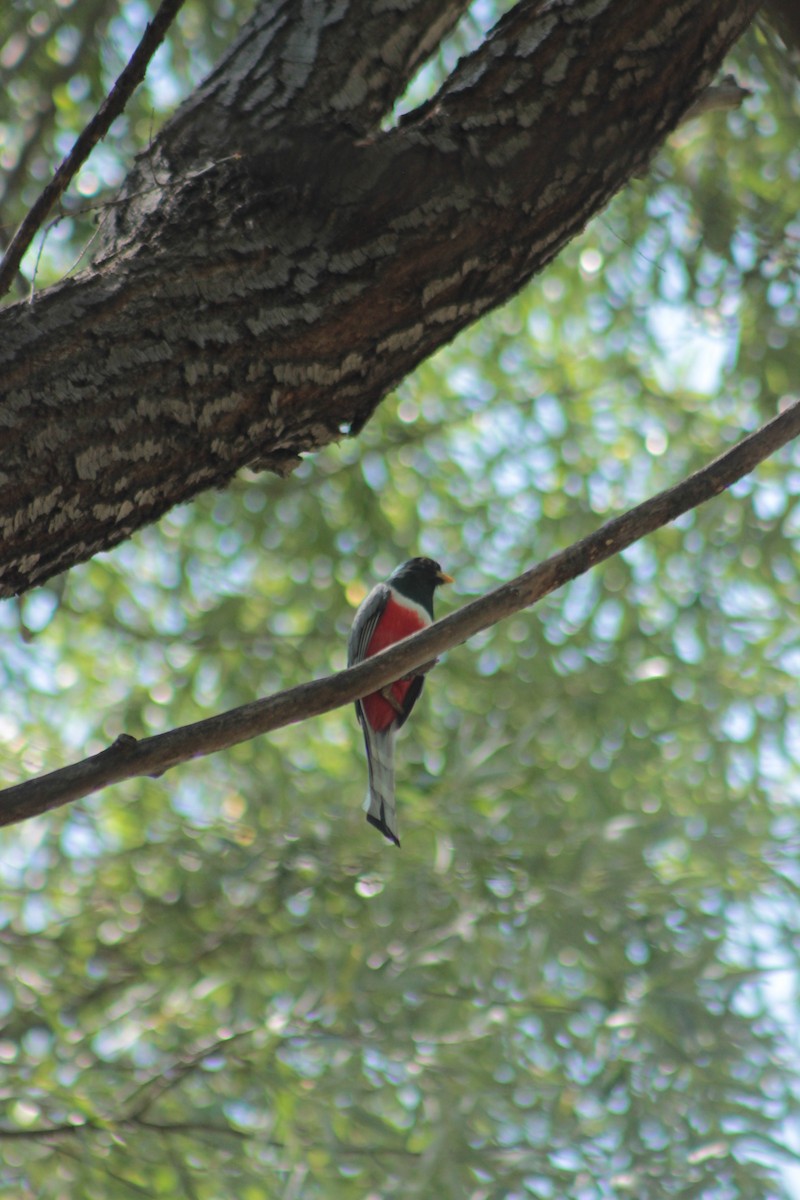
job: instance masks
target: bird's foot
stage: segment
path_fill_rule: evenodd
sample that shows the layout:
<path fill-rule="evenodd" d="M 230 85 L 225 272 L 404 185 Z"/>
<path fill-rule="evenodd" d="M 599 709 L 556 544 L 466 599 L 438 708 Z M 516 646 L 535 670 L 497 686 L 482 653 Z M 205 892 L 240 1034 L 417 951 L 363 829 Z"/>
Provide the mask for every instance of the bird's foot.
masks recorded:
<path fill-rule="evenodd" d="M 399 716 L 404 716 L 405 714 L 402 704 L 397 699 L 392 691 L 392 684 L 381 689 L 380 694 Z"/>
<path fill-rule="evenodd" d="M 380 694 L 385 701 L 391 706 L 397 715 L 404 717 L 408 715 L 404 707 L 394 694 L 392 690 L 394 684 L 387 686 L 380 690 Z M 408 682 L 418 677 L 426 675 L 437 663 L 439 659 L 433 659 L 410 672 L 401 678 L 398 682 Z"/>
<path fill-rule="evenodd" d="M 413 671 L 402 677 L 402 681 L 410 681 L 417 677 L 423 676 L 425 675 L 436 666 L 439 660 L 436 658 L 414 669 Z"/>

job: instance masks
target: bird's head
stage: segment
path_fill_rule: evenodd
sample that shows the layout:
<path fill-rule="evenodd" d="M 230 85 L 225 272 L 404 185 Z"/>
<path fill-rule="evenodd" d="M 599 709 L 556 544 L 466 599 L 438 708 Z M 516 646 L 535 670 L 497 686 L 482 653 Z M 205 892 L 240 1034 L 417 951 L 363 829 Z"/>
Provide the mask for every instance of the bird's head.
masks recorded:
<path fill-rule="evenodd" d="M 402 595 L 423 607 L 432 616 L 433 595 L 436 588 L 442 584 L 454 582 L 452 577 L 444 572 L 438 562 L 426 557 L 417 557 L 406 561 L 394 571 L 387 582 Z"/>
<path fill-rule="evenodd" d="M 426 557 L 416 557 L 406 561 L 393 572 L 389 580 L 393 585 L 400 581 L 417 581 L 422 584 L 435 588 L 443 584 L 454 582 L 453 578 L 442 570 L 441 565 L 434 560 Z"/>

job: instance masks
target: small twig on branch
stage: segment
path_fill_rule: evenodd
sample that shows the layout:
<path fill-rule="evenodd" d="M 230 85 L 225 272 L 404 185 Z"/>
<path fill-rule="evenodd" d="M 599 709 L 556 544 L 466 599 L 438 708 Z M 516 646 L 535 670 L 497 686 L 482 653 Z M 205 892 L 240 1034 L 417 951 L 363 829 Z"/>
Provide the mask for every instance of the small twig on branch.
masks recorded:
<path fill-rule="evenodd" d="M 735 109 L 740 107 L 744 101 L 753 95 L 752 91 L 740 86 L 733 75 L 729 74 L 720 79 L 719 84 L 707 87 L 684 114 L 681 120 L 681 124 L 712 111 L 726 111 Z"/>
<path fill-rule="evenodd" d="M 423 630 L 354 667 L 176 729 L 140 740 L 123 734 L 109 748 L 89 758 L 0 791 L 0 825 L 8 825 L 59 807 L 122 780 L 145 775 L 156 776 L 191 758 L 208 755 L 276 729 L 323 714 L 384 687 L 505 618 L 528 606 L 644 537 L 719 494 L 800 433 L 800 401 L 691 476 L 611 520 L 585 538 Z"/>
<path fill-rule="evenodd" d="M 114 120 L 121 114 L 134 90 L 144 79 L 149 63 L 185 0 L 163 0 L 152 21 L 148 24 L 138 46 L 95 115 L 81 133 L 70 152 L 58 167 L 53 177 L 40 194 L 19 226 L 0 263 L 0 299 L 9 291 L 21 262 L 34 237 L 51 210 L 98 142 L 104 137 Z"/>
<path fill-rule="evenodd" d="M 86 1120 L 76 1123 L 26 1128 L 0 1128 L 0 1141 L 14 1141 L 18 1140 L 47 1142 L 53 1139 L 80 1135 L 84 1136 L 88 1132 L 98 1132 L 140 1130 L 148 1130 L 162 1135 L 179 1134 L 195 1135 L 199 1133 L 227 1136 L 242 1140 L 250 1137 L 246 1132 L 233 1127 L 197 1121 L 162 1123 L 136 1118 L 119 1117 L 101 1121 Z"/>

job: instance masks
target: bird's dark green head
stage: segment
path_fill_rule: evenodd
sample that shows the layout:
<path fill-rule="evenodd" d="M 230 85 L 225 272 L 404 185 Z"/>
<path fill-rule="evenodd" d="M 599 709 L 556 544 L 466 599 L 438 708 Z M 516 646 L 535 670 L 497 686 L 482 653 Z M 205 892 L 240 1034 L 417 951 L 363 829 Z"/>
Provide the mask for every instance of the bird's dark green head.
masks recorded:
<path fill-rule="evenodd" d="M 454 582 L 452 577 L 445 573 L 438 562 L 426 557 L 417 557 L 407 561 L 397 568 L 389 578 L 388 583 L 402 595 L 425 608 L 432 618 L 433 612 L 433 597 L 435 589 L 442 584 Z"/>

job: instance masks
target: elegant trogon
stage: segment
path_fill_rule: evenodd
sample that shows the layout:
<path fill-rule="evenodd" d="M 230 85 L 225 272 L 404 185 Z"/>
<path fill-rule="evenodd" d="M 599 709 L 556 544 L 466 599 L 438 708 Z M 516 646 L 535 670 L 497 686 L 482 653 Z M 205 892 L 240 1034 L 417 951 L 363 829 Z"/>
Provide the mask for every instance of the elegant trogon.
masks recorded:
<path fill-rule="evenodd" d="M 377 585 L 363 601 L 356 613 L 348 642 L 348 665 L 354 665 L 430 624 L 433 619 L 433 593 L 440 584 L 453 582 L 436 561 L 419 556 L 409 560 L 396 569 L 386 581 Z M 356 712 L 364 733 L 368 761 L 369 787 L 366 804 L 367 820 L 398 846 L 394 776 L 394 745 L 397 732 L 404 724 L 423 688 L 424 674 L 404 678 L 356 702 Z"/>

